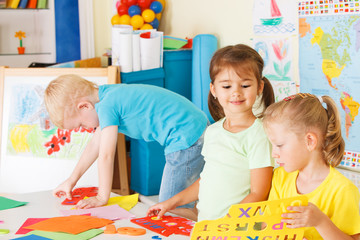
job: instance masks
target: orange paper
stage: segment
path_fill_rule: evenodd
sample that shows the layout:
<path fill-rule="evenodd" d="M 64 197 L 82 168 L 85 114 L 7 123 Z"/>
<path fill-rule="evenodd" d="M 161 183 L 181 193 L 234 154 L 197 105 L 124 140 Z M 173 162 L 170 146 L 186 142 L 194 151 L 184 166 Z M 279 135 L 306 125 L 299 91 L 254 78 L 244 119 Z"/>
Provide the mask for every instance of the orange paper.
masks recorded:
<path fill-rule="evenodd" d="M 40 222 L 26 227 L 25 228 L 29 229 L 46 231 L 55 232 L 63 232 L 73 234 L 78 234 L 85 231 L 96 228 L 100 228 L 110 224 L 115 223 L 113 221 L 106 219 L 89 216 L 79 215 L 71 215 L 73 216 L 58 217 L 50 218 L 46 220 Z"/>

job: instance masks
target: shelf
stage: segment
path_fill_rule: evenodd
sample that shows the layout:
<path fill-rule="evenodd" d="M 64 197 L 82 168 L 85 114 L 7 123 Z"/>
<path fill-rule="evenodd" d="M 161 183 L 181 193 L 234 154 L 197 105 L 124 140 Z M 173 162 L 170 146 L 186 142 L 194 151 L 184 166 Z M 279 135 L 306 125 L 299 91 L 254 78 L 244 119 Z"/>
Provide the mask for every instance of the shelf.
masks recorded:
<path fill-rule="evenodd" d="M 13 53 L 0 53 L 0 56 L 13 56 L 20 55 L 18 56 L 31 55 L 51 55 L 51 53 L 49 52 L 45 52 L 47 53 L 27 53 L 23 54 Z"/>

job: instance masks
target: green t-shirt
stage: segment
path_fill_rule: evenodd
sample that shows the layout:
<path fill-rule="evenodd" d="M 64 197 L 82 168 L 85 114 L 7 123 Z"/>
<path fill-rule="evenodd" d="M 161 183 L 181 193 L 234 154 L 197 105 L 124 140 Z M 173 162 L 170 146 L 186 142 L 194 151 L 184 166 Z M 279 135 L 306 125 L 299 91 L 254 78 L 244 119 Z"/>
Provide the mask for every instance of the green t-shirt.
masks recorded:
<path fill-rule="evenodd" d="M 250 170 L 253 169 L 274 166 L 274 161 L 271 155 L 272 150 L 271 145 L 264 131 L 261 119 L 256 119 L 252 126 L 245 130 L 237 133 L 231 133 L 223 128 L 224 119 L 222 119 L 207 128 L 205 133 L 204 144 L 202 152 L 205 160 L 205 165 L 200 177 L 199 198 L 199 202 L 197 206 L 199 213 L 198 220 L 211 220 L 223 217 L 227 214 L 231 205 L 237 204 L 250 193 Z"/>

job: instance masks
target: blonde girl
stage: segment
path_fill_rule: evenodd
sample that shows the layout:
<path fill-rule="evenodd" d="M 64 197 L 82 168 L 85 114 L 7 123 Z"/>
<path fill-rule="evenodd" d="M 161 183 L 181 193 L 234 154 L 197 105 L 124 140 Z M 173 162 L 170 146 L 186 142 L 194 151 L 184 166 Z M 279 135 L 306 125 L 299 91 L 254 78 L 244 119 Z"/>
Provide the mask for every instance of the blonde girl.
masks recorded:
<path fill-rule="evenodd" d="M 359 191 L 354 184 L 334 168 L 340 164 L 344 151 L 344 143 L 341 133 L 340 116 L 334 101 L 328 96 L 317 97 L 307 93 L 301 93 L 287 98 L 270 106 L 265 112 L 263 121 L 266 132 L 273 146 L 273 156 L 281 167 L 277 168 L 274 172 L 269 200 L 273 200 L 302 195 L 308 196 L 309 206 L 291 207 L 287 209 L 295 212 L 283 214 L 283 221 L 290 228 L 305 227 L 305 239 L 312 240 L 318 239 L 333 240 L 347 240 L 360 239 L 360 227 L 359 204 L 360 196 Z"/>

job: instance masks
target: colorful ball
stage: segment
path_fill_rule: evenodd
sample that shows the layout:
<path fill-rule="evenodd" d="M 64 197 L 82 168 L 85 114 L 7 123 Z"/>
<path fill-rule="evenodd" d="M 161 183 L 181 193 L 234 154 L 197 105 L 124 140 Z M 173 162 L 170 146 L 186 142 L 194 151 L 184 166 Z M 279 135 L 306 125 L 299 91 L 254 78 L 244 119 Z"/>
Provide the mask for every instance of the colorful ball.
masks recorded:
<path fill-rule="evenodd" d="M 131 5 L 133 6 L 130 6 L 128 10 L 128 14 L 132 17 L 136 15 L 140 15 L 141 14 L 141 10 L 139 6 L 135 5 Z"/>
<path fill-rule="evenodd" d="M 162 4 L 158 1 L 155 1 L 151 3 L 150 8 L 150 9 L 154 11 L 154 13 L 159 14 L 157 13 L 161 13 L 163 8 Z"/>
<path fill-rule="evenodd" d="M 166 5 L 166 4 L 165 0 L 156 0 L 162 4 L 162 11 L 165 9 Z"/>
<path fill-rule="evenodd" d="M 117 9 L 118 15 L 121 16 L 128 13 L 128 6 L 126 5 L 120 5 Z"/>
<path fill-rule="evenodd" d="M 133 27 L 134 28 L 141 28 L 144 24 L 144 20 L 140 15 L 136 15 L 132 17 L 131 18 L 130 23 Z"/>
<path fill-rule="evenodd" d="M 111 23 L 112 25 L 116 25 L 121 24 L 120 21 L 120 16 L 118 14 L 114 15 L 111 19 Z"/>
<path fill-rule="evenodd" d="M 140 29 L 141 30 L 149 30 L 154 28 L 149 24 L 147 23 L 143 25 Z"/>
<path fill-rule="evenodd" d="M 159 26 L 159 21 L 156 17 L 152 22 L 148 23 L 155 29 L 157 29 Z"/>
<path fill-rule="evenodd" d="M 147 9 L 142 12 L 142 16 L 145 22 L 149 23 L 153 21 L 155 19 L 155 15 L 154 11 L 150 10 L 151 9 Z"/>
<path fill-rule="evenodd" d="M 131 17 L 129 15 L 125 14 L 121 16 L 120 19 L 120 24 L 125 25 L 130 25 Z"/>
<path fill-rule="evenodd" d="M 138 3 L 139 7 L 144 8 L 149 8 L 151 3 L 151 0 L 138 0 Z"/>
<path fill-rule="evenodd" d="M 127 0 L 127 4 L 130 6 L 135 5 L 137 4 L 138 0 Z"/>
<path fill-rule="evenodd" d="M 117 1 L 116 4 L 116 9 L 120 6 L 121 2 L 119 1 Z"/>
<path fill-rule="evenodd" d="M 162 16 L 162 13 L 159 13 L 154 16 L 160 21 Z"/>

